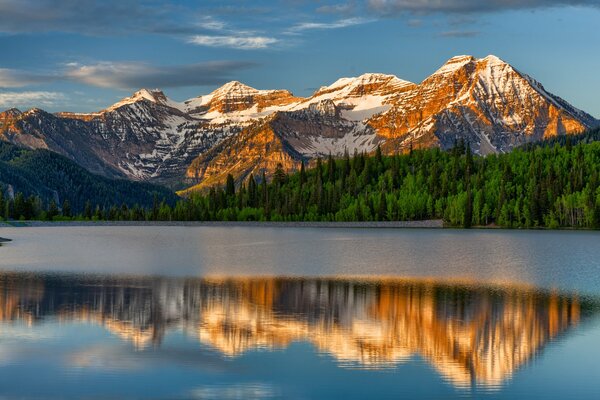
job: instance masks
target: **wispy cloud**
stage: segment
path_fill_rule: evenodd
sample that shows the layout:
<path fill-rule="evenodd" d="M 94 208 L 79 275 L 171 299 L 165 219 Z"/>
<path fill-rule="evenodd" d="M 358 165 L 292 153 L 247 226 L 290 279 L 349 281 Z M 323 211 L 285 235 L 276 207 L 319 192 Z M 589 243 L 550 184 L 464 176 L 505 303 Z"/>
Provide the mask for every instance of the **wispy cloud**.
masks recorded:
<path fill-rule="evenodd" d="M 407 13 L 459 13 L 492 12 L 521 9 L 527 9 L 546 8 L 564 6 L 585 6 L 600 7 L 600 2 L 597 0 L 525 0 L 521 1 L 509 0 L 439 0 L 368 0 L 367 3 L 369 9 L 379 14 L 389 15 Z"/>
<path fill-rule="evenodd" d="M 349 15 L 355 12 L 357 6 L 355 2 L 349 2 L 347 3 L 335 4 L 325 5 L 321 6 L 316 9 L 317 13 L 345 15 Z"/>
<path fill-rule="evenodd" d="M 210 31 L 223 30 L 227 28 L 227 22 L 215 19 L 209 11 L 212 8 L 201 2 L 161 2 L 153 0 L 30 0 L 0 0 L 0 33 L 19 34 L 19 33 L 64 32 L 92 36 L 112 36 L 149 33 L 176 36 L 185 36 L 206 34 Z M 246 15 L 252 11 L 247 10 L 242 15 Z"/>
<path fill-rule="evenodd" d="M 366 24 L 374 21 L 373 19 L 369 19 L 357 17 L 352 18 L 348 18 L 330 22 L 305 22 L 297 24 L 288 29 L 287 33 L 299 33 L 305 31 L 313 30 L 336 29 L 344 28 L 352 26 Z"/>
<path fill-rule="evenodd" d="M 51 107 L 63 102 L 67 99 L 64 93 L 44 91 L 30 91 L 16 92 L 13 91 L 9 92 L 0 92 L 0 107 L 29 107 L 33 105 Z"/>
<path fill-rule="evenodd" d="M 231 74 L 245 68 L 254 67 L 255 63 L 239 61 L 214 61 L 202 63 L 170 66 L 154 66 L 137 62 L 105 62 L 89 65 L 75 65 L 65 72 L 65 78 L 97 87 L 128 89 L 144 87 L 175 87 L 217 85 L 221 84 L 231 79 Z"/>
<path fill-rule="evenodd" d="M 215 47 L 222 47 L 246 50 L 263 49 L 267 48 L 270 46 L 279 42 L 279 40 L 273 37 L 259 36 L 224 35 L 196 35 L 188 38 L 189 43 L 202 46 Z"/>
<path fill-rule="evenodd" d="M 255 63 L 243 61 L 212 61 L 200 63 L 165 66 L 155 66 L 139 62 L 100 62 L 92 64 L 85 64 L 69 63 L 54 71 L 42 73 L 9 69 L 0 69 L 0 88 L 12 88 L 47 84 L 52 82 L 69 81 L 103 88 L 136 89 L 142 87 L 175 87 L 216 85 L 224 83 L 231 79 L 233 74 L 240 70 L 255 66 Z M 24 92 L 32 96 L 36 94 L 43 97 L 53 92 Z M 11 96 L 16 94 L 10 91 Z"/>
<path fill-rule="evenodd" d="M 1 0 L 0 5 L 0 31 L 10 33 L 53 32 L 70 32 L 94 35 L 109 35 L 139 31 L 159 31 L 173 29 L 189 24 L 184 17 L 178 18 L 176 10 L 171 7 L 141 0 L 105 0 L 101 1 L 89 0 Z"/>
<path fill-rule="evenodd" d="M 202 28 L 207 30 L 218 31 L 222 31 L 226 29 L 227 25 L 226 23 L 215 18 L 211 16 L 205 16 L 200 22 L 198 25 Z"/>
<path fill-rule="evenodd" d="M 200 46 L 228 48 L 247 50 L 265 49 L 279 42 L 278 38 L 260 35 L 253 31 L 232 29 L 228 24 L 211 16 L 207 16 L 202 19 L 198 26 L 211 32 L 211 34 L 200 34 L 191 36 L 186 39 L 188 43 Z"/>
<path fill-rule="evenodd" d="M 49 74 L 16 70 L 14 69 L 0 68 L 0 88 L 14 88 L 49 82 L 56 79 L 56 77 Z"/>
<path fill-rule="evenodd" d="M 466 31 L 454 30 L 450 31 L 440 32 L 438 36 L 442 37 L 451 38 L 470 38 L 478 36 L 481 33 L 478 31 Z"/>

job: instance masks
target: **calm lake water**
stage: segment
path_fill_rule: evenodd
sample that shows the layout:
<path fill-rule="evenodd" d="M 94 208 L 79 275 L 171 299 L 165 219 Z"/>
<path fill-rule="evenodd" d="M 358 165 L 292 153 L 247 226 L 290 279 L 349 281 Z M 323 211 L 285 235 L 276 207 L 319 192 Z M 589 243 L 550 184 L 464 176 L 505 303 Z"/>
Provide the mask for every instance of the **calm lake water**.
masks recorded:
<path fill-rule="evenodd" d="M 367 398 L 600 399 L 600 232 L 495 231 L 222 227 L 43 227 L 39 228 L 0 228 L 0 235 L 15 240 L 0 247 L 0 398 L 38 399 L 79 398 L 273 399 Z"/>

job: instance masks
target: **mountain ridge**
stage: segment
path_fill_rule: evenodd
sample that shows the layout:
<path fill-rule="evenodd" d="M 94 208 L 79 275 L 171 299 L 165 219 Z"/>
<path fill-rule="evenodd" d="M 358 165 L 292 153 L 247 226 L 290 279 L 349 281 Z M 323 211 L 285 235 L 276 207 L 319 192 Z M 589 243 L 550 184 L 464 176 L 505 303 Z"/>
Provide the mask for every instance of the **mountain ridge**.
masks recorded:
<path fill-rule="evenodd" d="M 545 90 L 540 83 L 493 55 L 478 59 L 472 56 L 454 56 L 419 84 L 408 82 L 394 75 L 371 73 L 349 78 L 341 78 L 329 85 L 320 87 L 310 97 L 297 97 L 285 89 L 259 90 L 237 81 L 231 81 L 209 93 L 180 102 L 173 101 L 158 89 L 142 89 L 103 110 L 92 113 L 46 113 L 38 108 L 23 112 L 13 109 L 0 113 L 0 138 L 30 148 L 47 148 L 67 156 L 94 172 L 110 176 L 167 183 L 180 182 L 185 179 L 196 185 L 207 170 L 216 171 L 217 165 L 201 165 L 219 160 L 218 168 L 237 172 L 240 177 L 249 175 L 249 171 L 273 173 L 272 166 L 257 167 L 274 147 L 285 154 L 267 156 L 289 161 L 285 169 L 293 170 L 298 167 L 298 162 L 332 154 L 337 157 L 345 151 L 372 151 L 379 145 L 385 153 L 403 152 L 412 147 L 450 147 L 459 138 L 469 141 L 475 153 L 483 154 L 504 152 L 522 144 L 555 136 L 579 132 L 600 125 L 598 120 Z M 247 168 L 243 171 L 235 166 L 234 157 L 228 162 L 222 157 L 202 157 L 226 139 L 229 147 L 256 156 L 255 162 L 246 159 Z M 251 141 L 254 146 L 262 146 L 266 153 L 258 154 L 234 142 L 248 140 L 248 131 L 273 130 L 273 135 L 263 135 L 261 144 Z"/>

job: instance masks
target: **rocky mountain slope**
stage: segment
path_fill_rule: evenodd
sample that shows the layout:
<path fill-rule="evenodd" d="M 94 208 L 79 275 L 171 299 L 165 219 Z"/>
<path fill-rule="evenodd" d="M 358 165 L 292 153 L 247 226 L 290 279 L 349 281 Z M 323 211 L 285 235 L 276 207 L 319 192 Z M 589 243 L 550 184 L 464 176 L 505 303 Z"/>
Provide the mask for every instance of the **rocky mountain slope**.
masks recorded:
<path fill-rule="evenodd" d="M 451 59 L 433 74 L 417 85 L 391 75 L 365 74 L 355 78 L 343 78 L 319 89 L 309 98 L 300 98 L 285 90 L 257 90 L 236 81 L 228 83 L 209 94 L 178 103 L 169 99 L 159 90 L 142 90 L 102 111 L 88 114 L 61 113 L 51 114 L 35 108 L 24 113 L 14 109 L 0 113 L 0 138 L 31 148 L 47 148 L 67 156 L 92 171 L 106 175 L 170 183 L 185 179 L 200 188 L 222 182 L 229 172 L 241 179 L 252 173 L 272 172 L 279 162 L 286 170 L 295 170 L 301 161 L 331 154 L 340 155 L 345 151 L 372 151 L 379 145 L 386 153 L 401 152 L 411 147 L 451 147 L 457 138 L 468 140 L 475 152 L 482 154 L 507 151 L 521 144 L 559 135 L 579 132 L 598 125 L 598 121 L 545 90 L 541 84 L 493 55 L 480 59 L 469 56 L 458 56 Z"/>

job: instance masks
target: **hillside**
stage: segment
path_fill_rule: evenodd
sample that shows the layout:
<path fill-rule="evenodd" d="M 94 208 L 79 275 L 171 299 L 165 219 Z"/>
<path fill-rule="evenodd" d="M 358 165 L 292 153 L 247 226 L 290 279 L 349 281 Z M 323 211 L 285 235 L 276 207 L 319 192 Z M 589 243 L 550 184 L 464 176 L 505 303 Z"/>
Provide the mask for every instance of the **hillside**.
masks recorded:
<path fill-rule="evenodd" d="M 60 206 L 66 199 L 70 204 L 73 212 L 83 212 L 87 200 L 94 206 L 106 206 L 126 204 L 130 207 L 137 204 L 143 207 L 151 207 L 155 194 L 159 200 L 163 199 L 172 204 L 176 201 L 176 196 L 169 190 L 159 186 L 146 183 L 134 182 L 122 179 L 111 179 L 90 173 L 76 163 L 60 155 L 48 150 L 29 150 L 4 142 L 0 142 L 0 191 L 5 199 L 15 196 L 19 192 L 26 196 L 37 196 L 46 204 L 52 199 Z"/>

